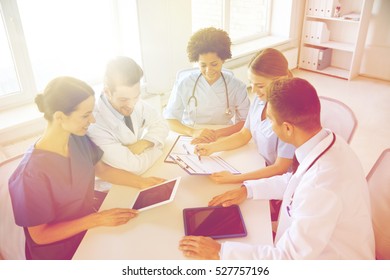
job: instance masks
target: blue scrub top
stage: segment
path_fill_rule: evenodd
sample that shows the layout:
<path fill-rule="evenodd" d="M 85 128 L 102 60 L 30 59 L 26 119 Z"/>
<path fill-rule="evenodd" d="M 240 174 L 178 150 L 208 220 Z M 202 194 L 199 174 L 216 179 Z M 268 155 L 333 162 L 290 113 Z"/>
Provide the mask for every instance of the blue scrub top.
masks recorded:
<path fill-rule="evenodd" d="M 195 70 L 186 77 L 176 81 L 167 105 L 163 113 L 164 118 L 169 119 L 176 119 L 186 125 L 205 124 L 230 125 L 245 120 L 247 116 L 250 105 L 250 101 L 247 94 L 246 84 L 234 77 L 232 73 L 223 72 L 226 82 L 229 100 L 229 105 L 232 115 L 226 115 L 225 112 L 227 108 L 226 93 L 225 85 L 222 76 L 214 83 L 210 86 L 203 76 L 200 77 L 196 86 L 195 95 L 197 102 L 197 106 L 195 106 L 195 102 L 193 98 L 190 100 L 196 81 L 201 72 Z"/>
<path fill-rule="evenodd" d="M 27 227 L 51 223 L 56 223 L 79 218 L 94 212 L 93 205 L 95 172 L 94 167 L 104 153 L 86 136 L 79 136 L 71 135 L 69 141 L 69 157 L 64 157 L 58 154 L 43 150 L 35 149 L 33 145 L 26 153 L 21 162 L 9 180 L 9 187 L 16 224 L 25 228 L 26 242 L 26 257 L 30 259 L 71 259 L 85 232 L 79 234 L 62 241 L 44 245 L 38 245 L 31 238 L 28 232 Z"/>
<path fill-rule="evenodd" d="M 259 154 L 265 159 L 267 165 L 271 165 L 275 163 L 275 162 L 278 157 L 283 158 L 292 159 L 294 155 L 295 149 L 293 145 L 285 143 L 279 139 L 272 129 L 272 125 L 271 121 L 267 118 L 261 121 L 261 116 L 266 104 L 267 103 L 262 101 L 256 96 L 251 106 L 248 116 L 244 125 L 245 128 L 249 129 L 251 133 L 258 150 Z"/>

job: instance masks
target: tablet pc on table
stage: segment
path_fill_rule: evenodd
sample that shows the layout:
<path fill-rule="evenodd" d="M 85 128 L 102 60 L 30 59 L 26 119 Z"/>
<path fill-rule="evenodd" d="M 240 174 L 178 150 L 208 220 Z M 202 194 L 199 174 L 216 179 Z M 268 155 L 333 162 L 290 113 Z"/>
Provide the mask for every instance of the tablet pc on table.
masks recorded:
<path fill-rule="evenodd" d="M 239 206 L 235 205 L 227 207 L 217 206 L 209 207 L 189 208 L 183 209 L 183 214 L 185 231 L 185 235 L 204 236 L 208 236 L 217 239 L 224 238 L 243 237 L 247 235 L 247 233 L 245 225 Z"/>
<path fill-rule="evenodd" d="M 137 210 L 142 211 L 156 207 L 173 201 L 181 178 L 178 177 L 150 187 L 139 191 L 133 203 L 131 208 Z"/>

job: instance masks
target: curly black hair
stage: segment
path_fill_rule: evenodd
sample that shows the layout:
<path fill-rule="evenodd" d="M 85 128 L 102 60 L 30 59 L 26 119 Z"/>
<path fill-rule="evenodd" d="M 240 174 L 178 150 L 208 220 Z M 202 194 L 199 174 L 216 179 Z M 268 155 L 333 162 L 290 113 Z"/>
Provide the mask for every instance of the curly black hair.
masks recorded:
<path fill-rule="evenodd" d="M 227 32 L 223 30 L 211 27 L 201 29 L 192 35 L 188 43 L 187 48 L 187 54 L 190 62 L 198 62 L 199 58 L 199 55 L 208 53 L 212 52 L 217 54 L 220 59 L 224 60 L 228 59 L 232 57 L 231 50 L 230 51 L 231 42 L 230 38 Z"/>

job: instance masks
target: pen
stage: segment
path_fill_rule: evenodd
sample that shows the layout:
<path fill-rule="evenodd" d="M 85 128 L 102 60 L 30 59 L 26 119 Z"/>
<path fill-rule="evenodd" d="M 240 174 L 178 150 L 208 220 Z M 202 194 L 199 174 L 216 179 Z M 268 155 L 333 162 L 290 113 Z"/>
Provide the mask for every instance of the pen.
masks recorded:
<path fill-rule="evenodd" d="M 190 153 L 187 148 L 185 144 L 182 145 L 187 154 L 190 155 Z"/>
<path fill-rule="evenodd" d="M 199 149 L 197 148 L 196 147 L 196 151 L 198 158 L 198 160 L 201 161 L 201 157 L 199 153 Z"/>

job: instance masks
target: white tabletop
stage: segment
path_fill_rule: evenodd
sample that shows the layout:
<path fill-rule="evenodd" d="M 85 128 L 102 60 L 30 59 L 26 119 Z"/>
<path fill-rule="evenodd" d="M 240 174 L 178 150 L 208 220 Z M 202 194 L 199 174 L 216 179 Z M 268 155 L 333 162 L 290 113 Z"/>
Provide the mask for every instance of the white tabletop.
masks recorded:
<path fill-rule="evenodd" d="M 130 220 L 127 224 L 116 227 L 98 227 L 88 231 L 72 259 L 139 259 L 155 259 L 159 260 L 186 259 L 178 248 L 179 241 L 184 235 L 183 216 L 182 212 L 184 208 L 199 207 L 207 206 L 211 198 L 228 190 L 238 188 L 240 184 L 228 184 L 220 185 L 216 184 L 206 176 L 189 175 L 176 164 L 163 162 L 177 136 L 175 133 L 170 133 L 162 156 L 153 167 L 142 176 L 155 176 L 169 179 L 180 176 L 181 181 L 173 202 L 142 212 L 134 219 Z M 272 244 L 271 224 L 268 201 L 256 200 L 247 200 L 240 206 L 248 233 L 247 237 L 230 239 L 231 240 L 253 244 Z M 218 153 L 226 161 L 241 172 L 246 172 L 263 167 L 265 162 L 257 152 L 253 141 L 236 150 Z M 101 207 L 102 210 L 117 207 L 130 207 L 137 192 L 134 188 L 114 185 L 111 189 Z M 227 239 L 220 239 L 221 243 Z"/>

